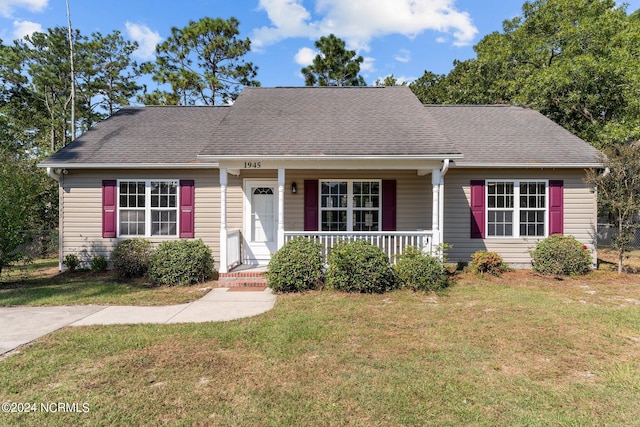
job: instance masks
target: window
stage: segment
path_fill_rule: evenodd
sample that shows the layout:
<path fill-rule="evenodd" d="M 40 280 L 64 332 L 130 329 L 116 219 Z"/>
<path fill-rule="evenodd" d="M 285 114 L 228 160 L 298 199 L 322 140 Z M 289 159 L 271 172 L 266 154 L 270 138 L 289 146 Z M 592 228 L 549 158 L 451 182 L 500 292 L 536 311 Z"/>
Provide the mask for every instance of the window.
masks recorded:
<path fill-rule="evenodd" d="M 178 216 L 178 180 L 120 180 L 118 184 L 118 212 L 119 236 L 167 236 L 176 237 L 178 228 L 177 220 Z"/>
<path fill-rule="evenodd" d="M 487 236 L 496 237 L 546 236 L 546 230 L 547 218 L 547 181 L 497 181 L 487 181 Z"/>
<path fill-rule="evenodd" d="M 381 217 L 381 181 L 377 180 L 369 181 L 345 181 L 320 181 L 320 231 L 380 231 Z"/>

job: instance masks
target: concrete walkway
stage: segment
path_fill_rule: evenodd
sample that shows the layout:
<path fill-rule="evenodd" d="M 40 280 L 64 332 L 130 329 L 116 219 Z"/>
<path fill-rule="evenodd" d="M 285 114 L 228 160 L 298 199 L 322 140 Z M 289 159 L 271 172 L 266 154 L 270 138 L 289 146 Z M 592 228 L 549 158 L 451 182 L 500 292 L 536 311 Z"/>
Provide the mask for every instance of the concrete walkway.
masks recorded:
<path fill-rule="evenodd" d="M 18 307 L 0 308 L 0 355 L 5 353 L 65 326 L 73 326 L 152 323 L 159 324 L 225 321 L 248 317 L 263 313 L 274 307 L 276 297 L 269 289 L 255 292 L 248 291 L 230 292 L 228 288 L 215 288 L 199 299 L 191 303 L 167 306 L 65 306 L 43 307 Z"/>

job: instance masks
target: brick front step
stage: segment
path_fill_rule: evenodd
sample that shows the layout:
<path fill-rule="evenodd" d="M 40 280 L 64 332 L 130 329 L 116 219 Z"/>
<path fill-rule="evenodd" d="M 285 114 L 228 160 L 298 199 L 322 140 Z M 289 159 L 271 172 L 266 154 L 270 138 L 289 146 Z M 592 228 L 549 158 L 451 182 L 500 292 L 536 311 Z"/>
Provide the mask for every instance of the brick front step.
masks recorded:
<path fill-rule="evenodd" d="M 239 287 L 254 288 L 263 288 L 267 286 L 266 274 L 263 272 L 240 271 L 240 272 L 219 273 L 218 286 L 221 287 L 235 288 Z"/>

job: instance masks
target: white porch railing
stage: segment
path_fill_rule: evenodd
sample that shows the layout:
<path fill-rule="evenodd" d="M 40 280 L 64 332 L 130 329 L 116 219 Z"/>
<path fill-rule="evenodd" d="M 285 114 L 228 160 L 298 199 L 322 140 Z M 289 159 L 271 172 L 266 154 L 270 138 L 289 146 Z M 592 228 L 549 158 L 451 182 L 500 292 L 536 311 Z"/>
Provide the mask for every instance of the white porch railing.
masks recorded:
<path fill-rule="evenodd" d="M 232 229 L 227 232 L 227 257 L 228 271 L 235 267 L 241 264 L 241 235 L 239 229 Z"/>
<path fill-rule="evenodd" d="M 417 247 L 428 253 L 432 253 L 432 240 L 433 232 L 428 230 L 422 231 L 393 231 L 371 232 L 333 232 L 311 231 L 285 231 L 285 243 L 297 237 L 306 237 L 322 244 L 323 248 L 323 255 L 325 259 L 330 248 L 340 240 L 354 241 L 355 240 L 365 240 L 374 245 L 382 249 L 389 257 L 392 263 L 395 263 L 397 255 L 401 255 L 405 247 L 410 246 Z"/>

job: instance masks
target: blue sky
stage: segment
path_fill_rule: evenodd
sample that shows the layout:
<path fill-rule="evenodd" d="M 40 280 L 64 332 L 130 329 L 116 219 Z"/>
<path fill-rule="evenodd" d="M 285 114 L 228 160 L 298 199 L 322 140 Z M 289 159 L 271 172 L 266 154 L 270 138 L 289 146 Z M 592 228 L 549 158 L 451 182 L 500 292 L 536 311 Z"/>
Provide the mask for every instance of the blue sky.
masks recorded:
<path fill-rule="evenodd" d="M 346 41 L 347 45 L 365 58 L 361 73 L 369 85 L 391 74 L 402 81 L 410 81 L 421 76 L 427 70 L 439 73 L 448 73 L 455 59 L 463 60 L 474 57 L 473 47 L 484 35 L 501 30 L 502 21 L 520 14 L 523 0 L 128 0 L 69 0 L 72 24 L 86 36 L 97 31 L 106 34 L 118 29 L 126 38 L 138 41 L 140 48 L 135 55 L 138 62 L 151 59 L 155 45 L 169 35 L 172 27 L 185 27 L 190 20 L 197 20 L 205 16 L 227 18 L 234 16 L 240 21 L 241 36 L 252 39 L 252 52 L 245 58 L 259 67 L 257 79 L 265 86 L 300 86 L 305 84 L 299 70 L 314 57 L 314 41 L 320 37 L 332 33 Z M 66 0 L 0 0 L 0 37 L 5 43 L 30 33 L 56 26 L 66 26 Z M 627 1 L 629 12 L 640 8 L 640 0 Z"/>

